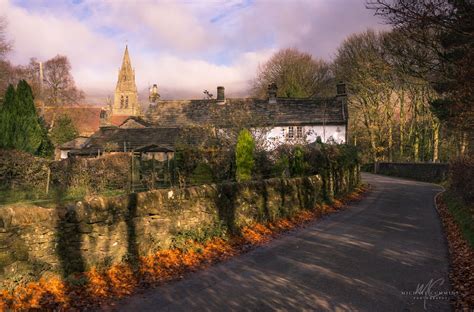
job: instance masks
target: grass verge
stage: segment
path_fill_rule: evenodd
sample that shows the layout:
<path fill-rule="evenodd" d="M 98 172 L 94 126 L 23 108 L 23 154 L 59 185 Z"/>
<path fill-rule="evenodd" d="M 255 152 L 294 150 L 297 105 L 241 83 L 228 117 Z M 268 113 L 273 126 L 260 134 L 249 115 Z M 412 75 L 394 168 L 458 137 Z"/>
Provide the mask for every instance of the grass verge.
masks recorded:
<path fill-rule="evenodd" d="M 461 199 L 449 190 L 442 194 L 442 200 L 444 204 L 458 225 L 464 238 L 470 246 L 472 248 L 474 248 L 474 203 L 471 208 Z"/>
<path fill-rule="evenodd" d="M 474 306 L 474 249 L 473 245 L 474 239 L 474 233 L 473 229 L 474 221 L 472 212 L 472 208 L 467 205 L 450 191 L 447 191 L 437 196 L 437 208 L 441 219 L 448 244 L 450 263 L 450 269 L 449 276 L 453 290 L 456 294 L 453 299 L 452 303 L 456 311 L 470 311 Z"/>

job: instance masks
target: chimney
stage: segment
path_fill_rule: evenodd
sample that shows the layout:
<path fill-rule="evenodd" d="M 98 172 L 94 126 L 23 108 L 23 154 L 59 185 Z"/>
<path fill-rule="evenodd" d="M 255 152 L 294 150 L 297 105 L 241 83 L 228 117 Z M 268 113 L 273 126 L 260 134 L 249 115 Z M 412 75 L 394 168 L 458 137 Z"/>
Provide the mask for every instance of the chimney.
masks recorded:
<path fill-rule="evenodd" d="M 338 92 L 335 94 L 339 97 L 340 96 L 347 96 L 346 90 L 346 86 L 344 82 L 340 81 L 336 86 L 336 91 Z"/>
<path fill-rule="evenodd" d="M 268 91 L 269 103 L 272 104 L 276 103 L 277 101 L 277 88 L 278 90 L 276 83 L 272 83 L 268 85 Z"/>
<path fill-rule="evenodd" d="M 225 102 L 225 88 L 222 86 L 218 86 L 217 89 L 217 102 L 221 104 L 224 104 Z"/>
<path fill-rule="evenodd" d="M 100 124 L 99 126 L 100 128 L 109 126 L 108 114 L 107 110 L 102 108 L 100 112 Z"/>
<path fill-rule="evenodd" d="M 155 103 L 160 97 L 160 96 L 158 92 L 157 84 L 154 84 L 153 87 L 150 88 L 149 93 L 149 100 L 151 103 Z"/>

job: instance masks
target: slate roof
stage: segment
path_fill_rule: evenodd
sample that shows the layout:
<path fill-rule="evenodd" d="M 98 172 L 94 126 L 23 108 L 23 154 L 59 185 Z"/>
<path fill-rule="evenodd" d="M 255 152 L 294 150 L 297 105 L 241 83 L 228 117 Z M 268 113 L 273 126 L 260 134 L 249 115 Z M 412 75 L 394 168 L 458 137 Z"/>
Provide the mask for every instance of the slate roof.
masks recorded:
<path fill-rule="evenodd" d="M 133 128 L 125 129 L 111 126 L 113 127 L 103 127 L 89 138 L 87 142 L 80 151 L 72 152 L 71 155 L 90 155 L 97 154 L 98 151 L 118 152 L 135 150 L 149 146 L 153 146 L 157 148 L 172 150 L 180 134 L 180 129 L 169 127 L 139 128 Z"/>
<path fill-rule="evenodd" d="M 60 146 L 59 149 L 64 150 L 68 150 L 79 149 L 83 147 L 87 142 L 89 138 L 90 137 L 85 137 L 81 136 L 83 137 L 79 137 L 65 143 Z"/>
<path fill-rule="evenodd" d="M 278 98 L 276 103 L 268 103 L 268 100 L 250 98 L 238 99 L 226 99 L 225 104 L 221 104 L 214 99 L 208 100 L 189 100 L 159 101 L 155 104 L 150 106 L 145 116 L 147 120 L 157 126 L 176 127 L 180 127 L 202 125 L 211 125 L 225 127 L 228 120 L 232 115 L 234 111 L 243 111 L 249 114 L 257 126 L 299 125 L 322 124 L 345 124 L 347 121 L 347 109 L 340 98 L 334 97 L 329 98 L 294 99 L 290 98 Z"/>
<path fill-rule="evenodd" d="M 117 125 L 118 127 L 125 128 L 134 128 L 132 127 L 126 127 L 124 126 L 127 122 L 132 121 L 144 127 L 148 127 L 153 125 L 139 116 L 126 116 L 128 117 L 119 124 L 118 125 L 114 123 L 114 125 Z M 112 118 L 114 117 L 113 115 Z"/>
<path fill-rule="evenodd" d="M 232 120 L 242 116 L 250 121 L 247 126 L 263 127 L 268 126 L 303 125 L 332 124 L 338 125 L 347 123 L 347 106 L 341 97 L 326 98 L 297 99 L 285 98 L 278 98 L 276 103 L 269 103 L 268 100 L 250 98 L 234 99 L 226 99 L 225 103 L 221 103 L 214 99 L 206 100 L 186 100 L 160 101 L 150 106 L 143 119 L 139 117 L 129 117 L 121 122 L 122 124 L 131 119 L 145 125 L 147 128 L 120 128 L 115 126 L 103 127 L 91 136 L 81 150 L 71 152 L 72 155 L 95 155 L 99 152 L 120 152 L 125 150 L 146 151 L 154 150 L 159 151 L 172 151 L 180 135 L 185 133 L 185 129 L 198 128 L 203 126 L 228 127 Z M 197 133 L 192 135 L 192 140 L 199 137 Z"/>

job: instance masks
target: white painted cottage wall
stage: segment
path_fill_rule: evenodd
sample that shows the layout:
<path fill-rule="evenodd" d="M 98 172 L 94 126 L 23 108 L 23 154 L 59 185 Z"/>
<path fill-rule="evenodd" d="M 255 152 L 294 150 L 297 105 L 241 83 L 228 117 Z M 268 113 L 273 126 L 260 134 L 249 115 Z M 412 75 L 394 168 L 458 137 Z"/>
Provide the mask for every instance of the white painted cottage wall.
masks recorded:
<path fill-rule="evenodd" d="M 302 126 L 303 138 L 297 138 L 297 127 L 293 125 L 294 137 L 289 139 L 288 137 L 289 126 L 284 127 L 278 126 L 279 127 L 274 127 L 265 133 L 265 138 L 268 144 L 265 144 L 267 149 L 272 149 L 284 143 L 311 143 L 316 141 L 318 136 L 320 137 L 323 142 L 333 141 L 336 143 L 345 143 L 346 137 L 346 125 L 328 125 L 324 126 L 320 125 L 313 125 L 311 126 Z M 258 137 L 258 130 L 254 129 L 254 134 Z"/>

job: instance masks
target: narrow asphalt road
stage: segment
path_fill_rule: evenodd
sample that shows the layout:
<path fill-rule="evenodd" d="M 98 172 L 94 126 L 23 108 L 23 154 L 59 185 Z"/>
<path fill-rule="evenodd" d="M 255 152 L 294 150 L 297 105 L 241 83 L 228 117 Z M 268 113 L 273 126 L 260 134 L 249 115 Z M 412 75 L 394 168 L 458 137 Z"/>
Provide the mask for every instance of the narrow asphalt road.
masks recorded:
<path fill-rule="evenodd" d="M 303 229 L 297 230 L 276 240 L 265 246 L 203 271 L 191 274 L 183 280 L 170 283 L 118 302 L 115 307 L 122 311 L 272 311 L 276 310 L 285 311 L 303 310 L 318 311 L 425 311 L 449 311 L 450 307 L 446 298 L 439 297 L 425 301 L 413 295 L 419 283 L 427 285 L 432 279 L 431 292 L 449 291 L 447 249 L 439 220 L 434 205 L 434 196 L 442 189 L 437 185 L 363 173 L 363 180 L 375 187 L 363 201 L 353 204 L 349 209 L 318 221 Z"/>

